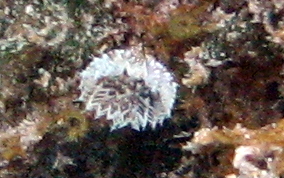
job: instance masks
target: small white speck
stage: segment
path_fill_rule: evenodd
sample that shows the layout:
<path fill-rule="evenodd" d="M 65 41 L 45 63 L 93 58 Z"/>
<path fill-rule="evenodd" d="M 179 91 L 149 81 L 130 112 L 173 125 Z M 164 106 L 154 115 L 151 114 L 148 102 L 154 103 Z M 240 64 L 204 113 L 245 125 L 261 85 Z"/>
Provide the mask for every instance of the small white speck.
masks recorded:
<path fill-rule="evenodd" d="M 11 10 L 7 7 L 5 7 L 4 11 L 5 15 L 9 15 L 10 11 Z"/>
<path fill-rule="evenodd" d="M 30 4 L 26 6 L 25 9 L 25 13 L 29 14 L 27 15 L 32 15 L 34 11 L 33 6 Z"/>
<path fill-rule="evenodd" d="M 250 139 L 250 135 L 249 134 L 245 134 L 244 136 L 246 139 Z"/>

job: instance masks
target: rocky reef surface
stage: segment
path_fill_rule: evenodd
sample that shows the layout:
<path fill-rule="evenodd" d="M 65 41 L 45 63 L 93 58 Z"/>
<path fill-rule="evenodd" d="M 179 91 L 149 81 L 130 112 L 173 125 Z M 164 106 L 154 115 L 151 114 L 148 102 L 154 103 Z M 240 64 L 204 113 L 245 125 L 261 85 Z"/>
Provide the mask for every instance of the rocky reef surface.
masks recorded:
<path fill-rule="evenodd" d="M 284 99 L 284 52 L 284 2 L 280 0 L 114 0 L 1 0 L 0 6 L 0 177 L 7 178 L 134 178 L 280 178 L 284 176 Z"/>

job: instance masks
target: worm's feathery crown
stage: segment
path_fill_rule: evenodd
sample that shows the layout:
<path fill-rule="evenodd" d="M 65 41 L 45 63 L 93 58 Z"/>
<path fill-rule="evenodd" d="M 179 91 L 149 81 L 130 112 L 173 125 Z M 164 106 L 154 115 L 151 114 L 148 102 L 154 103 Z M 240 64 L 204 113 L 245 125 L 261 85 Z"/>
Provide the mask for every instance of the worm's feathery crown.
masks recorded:
<path fill-rule="evenodd" d="M 142 48 L 140 46 L 136 47 L 132 47 L 124 50 L 120 49 L 110 51 L 104 54 L 100 57 L 96 57 L 92 56 L 93 60 L 85 70 L 80 73 L 81 81 L 79 88 L 81 90 L 81 94 L 78 99 L 86 103 L 85 111 L 95 111 L 94 119 L 98 119 L 104 116 L 108 120 L 112 121 L 111 130 L 122 128 L 129 125 L 136 130 L 144 129 L 148 124 L 153 128 L 155 128 L 157 124 L 161 124 L 166 118 L 170 117 L 172 108 L 176 97 L 177 83 L 174 82 L 173 75 L 160 62 L 156 61 L 155 57 L 147 54 L 143 54 Z"/>

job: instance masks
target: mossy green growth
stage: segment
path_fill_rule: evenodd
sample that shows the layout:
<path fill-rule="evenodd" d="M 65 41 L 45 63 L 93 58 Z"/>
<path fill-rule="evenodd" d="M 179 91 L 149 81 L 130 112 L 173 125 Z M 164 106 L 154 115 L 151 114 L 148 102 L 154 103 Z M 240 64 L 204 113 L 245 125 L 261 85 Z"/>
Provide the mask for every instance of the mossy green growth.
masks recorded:
<path fill-rule="evenodd" d="M 180 40 L 184 40 L 189 38 L 193 38 L 203 33 L 208 32 L 214 31 L 214 30 L 216 26 L 213 24 L 209 22 L 205 23 L 202 19 L 204 19 L 207 14 L 206 12 L 210 4 L 211 4 L 215 1 L 203 1 L 202 4 L 196 7 L 187 7 L 187 6 L 176 9 L 171 15 L 170 20 L 168 24 L 168 30 L 169 34 L 173 39 Z"/>
<path fill-rule="evenodd" d="M 61 112 L 60 113 L 60 114 L 55 117 L 56 125 L 59 125 L 65 128 L 67 128 L 67 140 L 70 141 L 77 141 L 81 138 L 85 136 L 89 129 L 89 123 L 86 118 L 80 111 L 74 110 L 65 110 Z"/>
<path fill-rule="evenodd" d="M 196 19 L 193 18 L 188 15 L 185 16 L 181 14 L 182 15 L 179 15 L 172 17 L 170 23 L 169 21 L 168 29 L 170 36 L 171 36 L 175 39 L 180 39 L 178 40 L 190 38 L 201 33 L 203 29 L 202 28 Z"/>

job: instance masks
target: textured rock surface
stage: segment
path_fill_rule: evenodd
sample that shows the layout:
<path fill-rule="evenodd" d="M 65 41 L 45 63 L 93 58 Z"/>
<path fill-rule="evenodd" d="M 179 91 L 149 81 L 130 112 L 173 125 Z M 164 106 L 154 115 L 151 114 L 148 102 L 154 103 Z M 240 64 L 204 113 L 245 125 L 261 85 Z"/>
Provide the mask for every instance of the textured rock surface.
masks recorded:
<path fill-rule="evenodd" d="M 0 177 L 8 178 L 13 177 L 61 177 L 65 178 L 80 177 L 86 178 L 97 177 L 114 178 L 123 177 L 154 178 L 211 177 L 283 177 L 283 133 L 283 97 L 284 93 L 283 74 L 283 45 L 284 3 L 280 0 L 153 0 L 58 0 L 1 0 L 0 5 L 0 172 Z M 118 87 L 130 88 L 136 92 L 125 97 L 141 104 L 141 97 L 147 101 L 144 108 L 136 111 L 144 114 L 140 118 L 131 104 L 127 122 L 110 123 L 106 118 L 119 119 L 113 114 L 99 113 L 88 106 L 87 96 L 102 91 L 105 86 L 115 93 L 120 91 Z M 114 98 L 108 98 L 120 101 L 111 103 L 97 99 L 98 105 L 111 106 L 114 113 L 127 102 Z M 148 59 L 140 64 L 131 63 L 132 58 L 121 59 L 114 63 L 109 60 L 126 54 L 141 59 Z M 89 73 L 93 76 L 97 71 L 101 75 L 92 79 L 97 85 L 88 82 Z M 176 85 L 180 86 L 175 97 Z M 138 115 L 138 119 L 133 119 L 132 115 Z M 85 90 L 83 84 L 92 90 Z M 110 79 L 105 77 L 114 74 Z M 139 50 L 133 51 L 139 45 Z"/>

